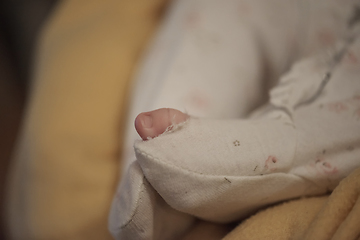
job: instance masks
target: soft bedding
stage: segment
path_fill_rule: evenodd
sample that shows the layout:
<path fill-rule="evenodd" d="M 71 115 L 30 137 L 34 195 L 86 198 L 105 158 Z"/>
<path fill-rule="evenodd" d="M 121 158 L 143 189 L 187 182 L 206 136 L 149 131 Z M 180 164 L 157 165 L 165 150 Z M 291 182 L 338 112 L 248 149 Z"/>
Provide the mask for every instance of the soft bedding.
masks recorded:
<path fill-rule="evenodd" d="M 246 218 L 256 210 L 275 203 L 305 196 L 321 195 L 333 190 L 343 178 L 359 166 L 359 124 L 358 117 L 360 84 L 358 59 L 360 55 L 359 25 L 356 19 L 358 15 L 356 2 L 349 2 L 340 8 L 337 2 L 322 2 L 303 2 L 307 7 L 292 4 L 287 1 L 262 2 L 234 1 L 175 1 L 139 70 L 132 109 L 137 113 L 160 107 L 169 107 L 186 110 L 191 117 L 184 123 L 172 126 L 164 133 L 157 137 L 143 141 L 136 141 L 134 147 L 136 157 L 124 159 L 129 162 L 137 158 L 130 166 L 120 185 L 113 203 L 110 218 L 110 229 L 116 239 L 138 238 L 143 239 L 175 239 L 187 234 L 192 225 L 199 219 L 220 223 L 228 223 Z M 246 115 L 256 101 L 261 102 L 264 84 L 269 84 L 270 77 L 280 73 L 290 59 L 295 60 L 289 70 L 279 76 L 279 80 L 269 92 L 270 97 L 267 104 L 248 117 Z M 315 47 L 319 40 L 313 37 L 331 23 L 337 24 L 331 27 L 332 42 L 327 42 L 328 46 Z M 289 44 L 289 34 L 295 34 L 292 40 L 310 36 L 306 44 Z M 252 9 L 251 13 L 240 16 L 233 10 L 245 6 Z M 187 101 L 196 91 L 197 101 Z M 248 96 L 250 101 L 239 101 L 239 97 Z M 284 8 L 293 12 L 291 16 L 283 12 Z M 293 33 L 294 25 L 303 31 Z M 280 24 L 285 28 L 279 29 L 280 20 L 289 22 Z M 277 13 L 275 20 L 270 17 L 271 13 Z M 131 140 L 128 150 L 133 153 Z M 212 39 L 217 39 L 217 45 L 213 45 Z M 283 49 L 279 49 L 279 43 L 284 43 Z M 229 119 L 231 113 L 238 117 Z M 242 94 L 245 89 L 250 95 Z M 303 18 L 306 14 L 310 21 Z M 229 87 L 232 91 L 223 91 Z M 217 114 L 222 115 L 215 120 Z"/>
<path fill-rule="evenodd" d="M 129 84 L 133 69 L 144 65 L 137 66 L 137 60 L 142 54 L 147 45 L 147 39 L 157 25 L 161 15 L 168 7 L 164 1 L 133 1 L 86 1 L 63 1 L 56 9 L 45 28 L 39 43 L 35 72 L 30 100 L 18 146 L 9 176 L 7 200 L 7 219 L 10 239 L 111 239 L 106 226 L 110 204 L 118 179 L 123 179 L 122 184 L 132 183 L 132 187 L 143 185 L 144 201 L 152 201 L 157 208 L 140 204 L 140 222 L 144 220 L 143 216 L 149 216 L 144 225 L 137 224 L 127 239 L 135 239 L 142 230 L 154 223 L 154 216 L 163 217 L 164 221 L 157 222 L 153 232 L 147 231 L 147 238 L 161 239 L 175 232 L 186 239 L 222 239 L 235 225 L 222 224 L 205 221 L 179 211 L 167 204 L 147 179 L 142 176 L 143 167 L 136 161 L 128 172 L 135 171 L 131 178 L 121 177 L 119 165 L 123 165 L 124 173 L 132 160 L 132 142 L 123 144 L 123 127 L 124 118 L 134 119 L 134 112 L 127 113 Z M 243 221 L 224 238 L 229 239 L 307 239 L 355 239 L 359 237 L 358 215 L 359 174 L 358 170 L 337 185 L 343 175 L 331 183 L 329 190 L 336 188 L 330 197 L 301 198 L 278 205 L 268 207 Z M 288 60 L 294 60 L 296 54 L 292 50 L 290 56 L 281 56 L 294 46 L 318 38 L 309 49 L 305 49 L 303 55 L 312 55 L 315 49 L 328 47 L 344 32 L 342 28 L 336 28 L 335 32 L 309 30 L 308 38 L 293 42 L 276 42 L 272 33 L 262 36 L 269 43 L 274 43 L 262 57 L 275 54 L 274 66 L 265 65 L 258 69 L 249 68 L 248 75 L 265 70 L 274 82 L 288 67 Z M 235 112 L 220 105 L 210 111 L 206 110 L 207 102 L 197 94 L 202 92 L 197 87 L 186 94 L 190 114 L 196 110 L 199 116 L 226 117 L 244 116 L 252 109 L 266 100 L 266 94 L 251 100 L 249 105 L 242 106 Z M 356 113 L 358 108 L 350 98 L 341 103 L 337 102 L 323 107 L 335 114 L 344 114 L 358 121 Z M 322 27 L 339 26 L 353 8 L 347 7 L 329 14 L 335 19 L 323 23 Z M 357 54 L 346 54 L 342 61 L 346 74 L 359 69 Z M 303 29 L 294 27 L 298 16 L 291 6 L 286 13 L 297 18 L 285 22 L 280 16 L 273 24 L 285 23 L 296 32 Z M 313 162 L 313 170 L 320 173 L 332 171 L 322 158 Z M 128 217 L 135 205 L 113 210 L 117 217 Z M 317 4 L 309 6 L 312 13 L 305 19 L 312 23 L 321 12 Z M 345 150 L 357 157 L 358 145 L 342 144 Z M 135 204 L 138 191 L 126 200 L 122 204 Z M 244 0 L 242 8 L 233 8 L 245 15 L 249 10 Z M 112 222 L 112 232 L 118 232 L 118 222 Z M 189 13 L 188 24 L 196 22 L 195 16 Z M 207 49 L 217 42 L 215 38 L 201 50 Z M 129 226 L 139 220 L 124 221 L 124 227 Z M 126 149 L 123 157 L 119 161 L 119 149 Z M 244 62 L 256 63 L 259 59 L 255 57 Z M 234 93 L 226 100 L 231 104 L 233 96 L 241 96 Z M 262 92 L 256 83 L 251 89 Z M 216 85 L 208 87 L 210 91 L 219 89 Z M 120 192 L 115 195 L 119 198 L 127 197 Z M 222 179 L 223 183 L 229 185 L 228 177 Z M 253 92 L 245 91 L 250 96 L 259 96 Z M 231 142 L 233 147 L 238 147 L 236 139 Z M 276 8 L 277 2 L 268 1 Z M 132 128 L 126 136 L 134 134 Z M 205 36 L 196 36 L 196 41 Z M 356 164 L 360 158 L 353 158 Z M 245 43 L 253 42 L 244 38 Z M 253 53 L 251 49 L 244 49 Z"/>

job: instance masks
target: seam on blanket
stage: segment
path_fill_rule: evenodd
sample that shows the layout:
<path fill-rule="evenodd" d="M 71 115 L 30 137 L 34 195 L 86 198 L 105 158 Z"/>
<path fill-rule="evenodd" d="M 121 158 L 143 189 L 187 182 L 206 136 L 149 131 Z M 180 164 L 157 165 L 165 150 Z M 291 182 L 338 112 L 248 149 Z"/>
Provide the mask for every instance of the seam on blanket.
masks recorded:
<path fill-rule="evenodd" d="M 197 175 L 205 177 L 214 177 L 224 179 L 224 177 L 230 178 L 248 178 L 253 177 L 262 178 L 268 175 L 276 175 L 274 174 L 283 175 L 288 175 L 295 176 L 301 178 L 299 176 L 292 173 L 286 172 L 277 172 L 266 174 L 258 175 L 246 176 L 226 175 L 222 175 L 206 174 L 196 171 L 195 171 L 182 167 L 166 162 L 162 161 L 158 158 L 153 156 L 138 149 L 135 149 L 136 152 L 144 156 L 145 157 L 156 161 L 180 170 L 185 171 L 191 174 Z"/>
<path fill-rule="evenodd" d="M 147 158 L 157 161 L 160 164 L 164 164 L 169 166 L 173 168 L 188 172 L 188 173 L 201 176 L 204 177 L 212 178 L 213 177 L 218 178 L 222 180 L 224 179 L 230 184 L 231 184 L 231 180 L 235 178 L 237 179 L 244 178 L 244 179 L 249 178 L 263 178 L 269 175 L 287 175 L 295 177 L 309 183 L 311 183 L 315 186 L 320 189 L 326 190 L 326 188 L 325 187 L 318 184 L 314 181 L 310 179 L 304 177 L 297 174 L 286 172 L 277 172 L 259 175 L 244 176 L 230 175 L 222 175 L 206 174 L 188 169 L 186 168 L 175 165 L 168 162 L 162 161 L 158 158 L 151 155 L 140 150 L 135 148 L 135 151 L 140 154 Z M 303 194 L 301 195 L 305 195 L 307 194 Z"/>

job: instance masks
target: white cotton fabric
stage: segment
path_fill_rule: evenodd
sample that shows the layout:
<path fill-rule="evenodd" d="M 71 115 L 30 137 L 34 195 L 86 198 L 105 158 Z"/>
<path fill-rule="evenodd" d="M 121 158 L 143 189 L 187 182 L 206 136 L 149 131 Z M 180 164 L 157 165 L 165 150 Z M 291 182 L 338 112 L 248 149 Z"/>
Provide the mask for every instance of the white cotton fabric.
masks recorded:
<path fill-rule="evenodd" d="M 134 120 L 138 113 L 161 108 L 174 108 L 197 117 L 224 118 L 235 118 L 244 117 L 255 108 L 266 102 L 268 96 L 266 90 L 288 66 L 298 48 L 288 41 L 284 32 L 295 35 L 296 31 L 302 31 L 298 26 L 299 12 L 295 3 L 284 0 L 274 0 L 288 10 L 284 16 L 274 19 L 274 22 L 267 23 L 265 15 L 277 6 L 265 2 L 255 4 L 251 1 L 229 0 L 225 1 L 211 0 L 177 0 L 169 7 L 168 13 L 141 64 L 136 78 L 132 102 L 130 110 L 123 158 L 125 162 L 123 168 L 124 172 L 135 158 L 133 147 L 134 141 L 139 138 L 133 126 Z M 266 31 L 267 27 L 272 29 L 282 23 L 282 28 L 275 31 Z M 248 12 L 247 6 L 252 6 L 252 14 L 242 14 Z M 263 41 L 268 52 L 263 51 L 259 45 L 263 45 Z M 270 62 L 264 62 L 268 57 L 275 60 Z"/>
<path fill-rule="evenodd" d="M 132 121 L 138 112 L 161 107 L 172 107 L 188 111 L 192 118 L 175 130 L 148 141 L 135 141 L 136 162 L 130 164 L 114 199 L 109 220 L 110 231 L 116 239 L 175 239 L 185 234 L 193 224 L 195 217 L 217 222 L 228 222 L 244 218 L 261 207 L 292 198 L 324 193 L 331 190 L 355 168 L 360 166 L 360 52 L 359 27 L 348 24 L 357 2 L 349 1 L 340 4 L 336 1 L 239 1 L 191 1 L 183 0 L 175 3 L 139 72 L 132 114 Z M 264 100 L 264 92 L 295 59 L 311 55 L 303 60 L 298 61 L 270 92 L 270 102 L 247 119 L 222 119 L 218 118 L 243 117 Z M 208 47 L 214 36 L 225 40 L 226 44 L 218 49 Z M 239 19 L 235 18 L 235 10 L 240 8 L 252 12 L 247 17 L 243 11 Z M 128 137 L 132 142 L 135 138 L 129 129 Z M 184 26 L 190 19 L 193 24 L 190 28 Z M 276 27 L 286 20 L 281 29 Z M 193 32 L 194 25 L 199 29 Z M 230 41 L 235 38 L 242 41 Z M 133 159 L 129 152 L 127 157 Z M 237 75 L 239 70 L 243 75 Z"/>
<path fill-rule="evenodd" d="M 110 221 L 109 226 L 114 236 L 118 239 L 176 239 L 181 236 L 184 232 L 190 228 L 195 219 L 195 218 L 187 214 L 179 212 L 170 207 L 152 187 L 144 177 L 141 169 L 138 163 L 134 162 L 130 167 L 120 189 L 128 189 L 125 191 L 119 191 L 120 196 L 119 197 L 121 200 L 114 203 L 110 216 Z"/>
<path fill-rule="evenodd" d="M 178 210 L 213 222 L 229 222 L 244 217 L 263 206 L 279 201 L 307 195 L 322 194 L 332 189 L 354 169 L 360 166 L 360 122 L 354 111 L 359 110 L 360 104 L 359 96 L 360 86 L 359 75 L 347 74 L 340 68 L 333 72 L 332 78 L 323 94 L 314 103 L 300 107 L 288 118 L 281 116 L 288 116 L 288 112 L 274 108 L 256 120 L 224 120 L 190 119 L 181 129 L 148 141 L 135 143 L 135 150 L 137 159 L 147 179 L 169 205 Z M 290 85 L 295 88 L 303 80 L 302 76 L 293 75 Z M 313 60 L 300 63 L 306 72 L 313 68 Z M 340 112 L 333 108 L 333 104 L 345 104 L 348 109 Z M 357 41 L 357 48 L 360 55 L 360 41 Z M 313 73 L 320 78 L 324 78 L 321 74 Z M 360 69 L 356 70 L 360 75 Z"/>

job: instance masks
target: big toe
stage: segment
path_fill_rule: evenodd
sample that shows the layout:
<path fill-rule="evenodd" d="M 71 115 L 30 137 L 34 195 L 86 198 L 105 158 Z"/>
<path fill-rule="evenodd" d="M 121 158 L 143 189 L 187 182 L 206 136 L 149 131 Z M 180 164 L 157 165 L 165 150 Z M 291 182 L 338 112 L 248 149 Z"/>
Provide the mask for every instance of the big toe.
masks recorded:
<path fill-rule="evenodd" d="M 167 108 L 163 108 L 152 111 L 140 113 L 135 120 L 135 127 L 138 133 L 143 140 L 147 140 L 149 138 L 153 138 L 161 134 L 171 125 L 180 123 L 186 121 L 189 116 L 175 109 Z"/>

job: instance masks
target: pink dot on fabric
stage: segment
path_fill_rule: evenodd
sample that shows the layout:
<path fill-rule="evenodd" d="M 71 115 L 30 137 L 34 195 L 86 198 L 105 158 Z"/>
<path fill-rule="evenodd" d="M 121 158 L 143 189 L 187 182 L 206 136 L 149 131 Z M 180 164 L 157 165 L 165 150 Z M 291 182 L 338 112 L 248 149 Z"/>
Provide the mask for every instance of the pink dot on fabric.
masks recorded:
<path fill-rule="evenodd" d="M 207 109 L 210 105 L 210 101 L 208 97 L 203 93 L 200 91 L 194 91 L 190 93 L 188 97 L 189 103 L 191 105 L 196 108 L 201 109 Z"/>
<path fill-rule="evenodd" d="M 352 52 L 348 52 L 347 57 L 346 55 L 346 59 L 349 64 L 353 64 L 355 65 L 359 63 L 359 61 L 356 55 Z"/>
<path fill-rule="evenodd" d="M 329 30 L 325 28 L 321 29 L 317 32 L 317 38 L 319 42 L 325 45 L 331 45 L 335 43 L 335 38 L 332 32 Z"/>
<path fill-rule="evenodd" d="M 340 113 L 345 111 L 349 109 L 348 108 L 347 105 L 341 102 L 336 102 L 334 103 L 330 103 L 328 106 L 329 110 L 336 113 Z"/>
<path fill-rule="evenodd" d="M 200 19 L 199 13 L 194 11 L 190 13 L 189 13 L 185 20 L 186 26 L 188 27 L 192 27 L 197 24 L 199 23 Z"/>

